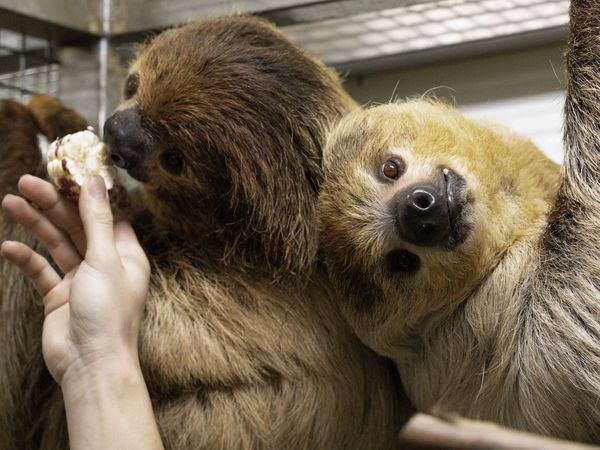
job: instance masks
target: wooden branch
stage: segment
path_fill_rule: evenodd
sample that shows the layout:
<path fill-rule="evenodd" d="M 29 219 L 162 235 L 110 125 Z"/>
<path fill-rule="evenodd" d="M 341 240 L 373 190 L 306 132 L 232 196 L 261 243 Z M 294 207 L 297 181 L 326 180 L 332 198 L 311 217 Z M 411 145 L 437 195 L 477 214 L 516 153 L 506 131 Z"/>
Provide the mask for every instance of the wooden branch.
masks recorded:
<path fill-rule="evenodd" d="M 600 449 L 600 447 L 561 440 L 525 432 L 505 428 L 490 422 L 473 421 L 455 416 L 445 417 L 436 417 L 424 414 L 418 413 L 409 420 L 400 433 L 400 437 L 403 449 L 456 450 L 585 450 Z"/>

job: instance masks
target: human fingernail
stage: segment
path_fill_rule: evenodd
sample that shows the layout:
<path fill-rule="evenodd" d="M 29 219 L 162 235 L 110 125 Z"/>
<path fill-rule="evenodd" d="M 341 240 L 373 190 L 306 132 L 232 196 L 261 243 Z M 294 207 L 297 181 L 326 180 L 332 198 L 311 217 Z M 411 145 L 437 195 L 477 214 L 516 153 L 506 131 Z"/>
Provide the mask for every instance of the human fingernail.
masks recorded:
<path fill-rule="evenodd" d="M 106 190 L 104 181 L 102 177 L 96 175 L 89 179 L 87 187 L 89 193 L 92 198 L 99 199 L 106 198 Z"/>
<path fill-rule="evenodd" d="M 10 253 L 10 247 L 14 245 L 14 241 L 6 240 L 0 243 L 0 256 L 5 257 Z"/>

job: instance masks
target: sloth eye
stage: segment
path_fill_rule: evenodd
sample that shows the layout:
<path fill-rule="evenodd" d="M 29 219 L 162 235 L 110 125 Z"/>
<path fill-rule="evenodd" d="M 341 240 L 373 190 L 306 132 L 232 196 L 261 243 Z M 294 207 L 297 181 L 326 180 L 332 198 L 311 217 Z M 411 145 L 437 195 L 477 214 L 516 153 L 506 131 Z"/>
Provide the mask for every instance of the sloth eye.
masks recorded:
<path fill-rule="evenodd" d="M 133 74 L 133 75 L 129 76 L 126 82 L 125 86 L 125 90 L 124 94 L 126 99 L 129 99 L 134 96 L 137 92 L 139 85 L 139 78 L 137 75 Z"/>
<path fill-rule="evenodd" d="M 395 159 L 389 159 L 382 164 L 381 168 L 381 172 L 385 178 L 395 180 L 399 178 L 403 171 L 403 165 L 399 160 Z"/>
<path fill-rule="evenodd" d="M 160 157 L 160 162 L 164 169 L 174 175 L 180 175 L 183 171 L 183 161 L 175 152 L 171 151 L 165 151 Z"/>

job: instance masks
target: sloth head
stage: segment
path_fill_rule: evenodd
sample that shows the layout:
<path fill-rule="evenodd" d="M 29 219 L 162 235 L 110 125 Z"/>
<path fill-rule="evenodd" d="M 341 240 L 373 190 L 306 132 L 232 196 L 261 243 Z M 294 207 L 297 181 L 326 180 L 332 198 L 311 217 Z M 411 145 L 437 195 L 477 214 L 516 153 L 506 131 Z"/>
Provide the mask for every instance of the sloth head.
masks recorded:
<path fill-rule="evenodd" d="M 311 260 L 316 252 L 315 214 L 317 191 L 321 182 L 321 152 L 326 126 L 353 105 L 342 89 L 337 75 L 294 45 L 265 20 L 244 16 L 232 16 L 201 21 L 163 32 L 139 50 L 124 86 L 124 100 L 104 126 L 104 140 L 108 143 L 113 161 L 142 183 L 151 209 L 167 230 L 194 242 L 222 243 L 230 248 L 216 250 L 236 258 L 258 256 L 269 266 L 298 271 Z"/>
<path fill-rule="evenodd" d="M 541 221 L 553 196 L 558 174 L 557 166 L 540 153 L 530 142 L 501 128 L 469 120 L 451 108 L 429 101 L 412 101 L 402 104 L 391 104 L 353 112 L 344 118 L 331 134 L 324 153 L 325 181 L 319 202 L 322 247 L 330 272 L 343 293 L 345 312 L 362 338 L 381 352 L 388 354 L 412 333 L 419 333 L 419 325 L 438 311 L 456 305 L 469 296 L 494 269 L 512 244 L 531 233 L 532 226 Z"/>

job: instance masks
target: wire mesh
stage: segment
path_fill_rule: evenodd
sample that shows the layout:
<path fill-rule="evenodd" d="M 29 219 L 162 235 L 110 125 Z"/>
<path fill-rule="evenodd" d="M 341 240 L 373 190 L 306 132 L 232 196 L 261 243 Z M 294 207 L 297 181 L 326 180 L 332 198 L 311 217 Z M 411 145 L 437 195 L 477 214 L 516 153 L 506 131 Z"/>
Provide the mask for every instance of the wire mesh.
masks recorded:
<path fill-rule="evenodd" d="M 285 33 L 310 51 L 319 55 L 328 63 L 337 64 L 436 48 L 563 26 L 568 22 L 568 0 L 443 0 L 434 1 L 331 20 L 285 27 Z"/>
<path fill-rule="evenodd" d="M 41 93 L 45 93 L 57 96 L 59 92 L 60 67 L 55 57 L 55 46 L 52 40 L 39 38 L 28 35 L 24 32 L 18 33 L 12 30 L 0 29 L 0 98 L 11 98 L 26 102 L 30 96 Z"/>

